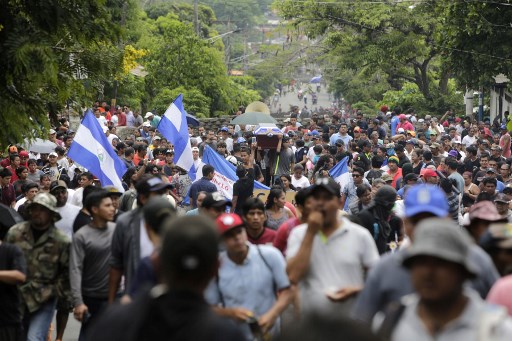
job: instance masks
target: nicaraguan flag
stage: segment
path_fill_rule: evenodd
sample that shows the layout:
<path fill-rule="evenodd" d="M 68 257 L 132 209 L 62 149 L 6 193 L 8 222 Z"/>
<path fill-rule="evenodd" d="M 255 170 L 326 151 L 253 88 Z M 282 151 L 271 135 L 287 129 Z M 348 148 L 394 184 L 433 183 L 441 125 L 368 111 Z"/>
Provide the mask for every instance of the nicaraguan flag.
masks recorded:
<path fill-rule="evenodd" d="M 183 106 L 182 97 L 181 93 L 168 108 L 161 119 L 157 128 L 160 133 L 174 146 L 174 163 L 178 166 L 188 171 L 188 174 L 193 182 L 196 178 L 196 172 L 194 165 L 188 130 L 187 118 L 187 114 Z"/>
<path fill-rule="evenodd" d="M 350 179 L 350 175 L 348 169 L 348 156 L 344 158 L 333 167 L 329 172 L 329 174 L 340 186 L 342 188 L 348 183 Z"/>
<path fill-rule="evenodd" d="M 102 128 L 93 113 L 88 109 L 77 131 L 73 141 L 67 154 L 73 160 L 87 169 L 100 180 L 102 186 L 114 186 L 120 191 L 124 192 L 121 179 L 127 169 L 125 165 L 120 159 L 115 152 L 104 133 Z"/>
<path fill-rule="evenodd" d="M 203 163 L 213 166 L 215 170 L 215 175 L 212 181 L 216 186 L 219 192 L 221 192 L 227 199 L 231 200 L 233 196 L 233 185 L 238 179 L 235 166 L 226 160 L 210 147 L 206 145 L 204 150 L 202 159 Z M 254 189 L 262 189 L 269 190 L 270 188 L 257 181 L 254 181 Z"/>

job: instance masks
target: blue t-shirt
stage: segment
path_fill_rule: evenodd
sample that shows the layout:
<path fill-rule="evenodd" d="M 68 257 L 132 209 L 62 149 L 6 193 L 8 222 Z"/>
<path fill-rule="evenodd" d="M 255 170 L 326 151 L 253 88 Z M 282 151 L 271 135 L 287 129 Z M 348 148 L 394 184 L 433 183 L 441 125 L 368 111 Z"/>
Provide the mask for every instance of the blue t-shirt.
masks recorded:
<path fill-rule="evenodd" d="M 397 115 L 395 115 L 391 120 L 391 136 L 395 136 L 396 135 L 396 131 L 398 123 L 399 123 L 399 119 Z"/>

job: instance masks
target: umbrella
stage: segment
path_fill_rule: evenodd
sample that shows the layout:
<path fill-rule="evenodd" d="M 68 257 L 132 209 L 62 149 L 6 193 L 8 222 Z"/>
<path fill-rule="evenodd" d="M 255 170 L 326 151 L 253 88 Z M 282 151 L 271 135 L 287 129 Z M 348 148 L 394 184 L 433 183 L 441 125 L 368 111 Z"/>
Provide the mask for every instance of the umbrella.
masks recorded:
<path fill-rule="evenodd" d="M 16 210 L 3 204 L 0 204 L 0 240 L 2 240 L 5 236 L 10 227 L 24 220 Z"/>
<path fill-rule="evenodd" d="M 271 116 L 265 113 L 259 112 L 247 112 L 234 118 L 230 123 L 231 124 L 254 125 L 258 125 L 262 123 L 270 123 L 277 124 L 277 121 Z"/>
<path fill-rule="evenodd" d="M 186 116 L 188 126 L 189 125 L 193 125 L 191 126 L 197 127 L 201 124 L 200 123 L 197 119 L 197 118 L 192 115 L 191 115 L 187 113 Z"/>
<path fill-rule="evenodd" d="M 320 83 L 322 78 L 322 76 L 315 76 L 317 77 L 313 77 L 310 81 L 310 83 Z"/>
<path fill-rule="evenodd" d="M 54 152 L 56 147 L 57 147 L 57 144 L 48 140 L 44 140 L 39 138 L 36 138 L 35 140 L 31 142 L 27 140 L 25 141 L 24 146 L 25 144 L 27 150 L 37 153 L 49 153 Z"/>

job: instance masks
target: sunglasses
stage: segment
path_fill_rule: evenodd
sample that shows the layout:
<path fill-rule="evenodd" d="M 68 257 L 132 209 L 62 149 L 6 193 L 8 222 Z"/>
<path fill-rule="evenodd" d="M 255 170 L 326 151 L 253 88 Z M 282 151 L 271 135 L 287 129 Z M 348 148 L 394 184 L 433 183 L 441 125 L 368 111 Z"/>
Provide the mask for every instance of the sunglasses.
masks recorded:
<path fill-rule="evenodd" d="M 357 178 L 362 176 L 359 174 L 352 174 L 352 177 L 356 177 Z"/>

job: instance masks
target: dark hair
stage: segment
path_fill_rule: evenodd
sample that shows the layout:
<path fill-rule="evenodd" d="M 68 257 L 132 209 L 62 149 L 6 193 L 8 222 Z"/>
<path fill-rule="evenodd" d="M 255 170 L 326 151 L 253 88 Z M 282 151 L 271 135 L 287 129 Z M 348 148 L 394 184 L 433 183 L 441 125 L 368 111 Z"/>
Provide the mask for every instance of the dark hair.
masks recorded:
<path fill-rule="evenodd" d="M 432 159 L 432 152 L 427 150 L 423 151 L 423 159 L 427 161 L 431 161 Z"/>
<path fill-rule="evenodd" d="M 486 177 L 482 180 L 482 182 L 484 186 L 489 183 L 494 184 L 494 186 L 497 186 L 497 180 L 496 178 Z"/>
<path fill-rule="evenodd" d="M 80 177 L 81 177 L 85 176 L 89 181 L 94 179 L 94 178 L 93 174 L 87 171 L 82 173 L 81 172 Z"/>
<path fill-rule="evenodd" d="M 111 198 L 109 192 L 103 189 L 99 189 L 92 192 L 88 194 L 88 195 L 84 201 L 84 206 L 91 215 L 92 215 L 92 208 L 95 207 L 99 207 L 103 199 L 107 198 Z"/>
<path fill-rule="evenodd" d="M 12 176 L 12 172 L 7 168 L 4 168 L 0 170 L 0 177 L 5 177 Z"/>
<path fill-rule="evenodd" d="M 440 186 L 443 191 L 447 194 L 448 194 L 452 193 L 453 189 L 453 185 L 452 179 L 446 178 L 441 178 L 440 181 Z"/>
<path fill-rule="evenodd" d="M 165 231 L 162 244 L 162 249 L 160 253 L 162 273 L 165 279 L 169 282 L 187 287 L 193 284 L 206 286 L 215 275 L 217 268 L 219 245 L 219 237 L 215 225 L 213 221 L 201 216 L 185 216 L 174 219 L 167 219 L 161 224 L 164 231 Z"/>
<path fill-rule="evenodd" d="M 452 158 L 447 158 L 446 160 L 445 158 L 445 163 L 449 168 L 449 169 L 453 170 L 457 170 L 458 166 L 458 165 L 457 161 Z"/>
<path fill-rule="evenodd" d="M 214 167 L 208 164 L 206 165 L 204 165 L 202 169 L 203 176 L 208 176 L 209 174 L 214 172 L 215 171 Z"/>
<path fill-rule="evenodd" d="M 358 198 L 361 198 L 367 191 L 371 191 L 371 187 L 368 185 L 363 183 L 363 184 L 360 185 L 356 187 L 356 194 Z"/>
<path fill-rule="evenodd" d="M 304 206 L 307 198 L 309 196 L 310 190 L 307 186 L 306 188 L 303 188 L 298 191 L 297 192 L 295 196 L 295 201 L 297 206 Z"/>
<path fill-rule="evenodd" d="M 477 203 L 483 201 L 491 201 L 493 200 L 493 196 L 487 192 L 483 191 L 478 194 L 478 195 L 475 199 L 475 203 Z"/>
<path fill-rule="evenodd" d="M 490 154 L 486 152 L 482 152 L 480 155 L 480 159 L 485 158 L 490 159 Z"/>
<path fill-rule="evenodd" d="M 265 208 L 268 209 L 272 208 L 274 205 L 274 199 L 276 199 L 280 197 L 283 193 L 285 193 L 282 187 L 278 186 L 273 186 L 275 187 L 272 187 L 267 198 L 266 205 L 265 203 Z"/>
<path fill-rule="evenodd" d="M 469 154 L 477 155 L 477 148 L 473 146 L 470 146 L 466 148 L 466 152 Z"/>
<path fill-rule="evenodd" d="M 284 177 L 288 180 L 289 184 L 289 188 L 294 191 L 297 189 L 293 186 L 292 181 L 290 174 L 281 174 L 279 177 L 279 178 Z M 284 190 L 284 186 L 280 186 L 283 188 Z M 283 182 L 281 181 L 280 181 L 281 183 Z"/>
<path fill-rule="evenodd" d="M 130 167 L 123 176 L 122 179 L 123 182 L 126 183 L 127 186 L 130 187 L 132 183 L 132 177 L 137 171 L 135 167 Z"/>
<path fill-rule="evenodd" d="M 129 157 L 131 155 L 135 153 L 135 152 L 134 148 L 130 147 L 126 148 L 124 153 L 125 157 Z"/>
<path fill-rule="evenodd" d="M 238 178 L 242 178 L 246 176 L 247 176 L 247 171 L 243 165 L 238 165 L 236 169 L 236 174 Z"/>
<path fill-rule="evenodd" d="M 16 157 L 19 157 L 19 154 L 17 153 L 12 153 L 14 154 L 10 154 L 9 158 L 11 162 L 15 160 Z"/>
<path fill-rule="evenodd" d="M 378 156 L 374 156 L 373 158 L 372 156 L 371 162 L 372 168 L 381 168 L 383 164 L 384 160 L 382 157 Z"/>
<path fill-rule="evenodd" d="M 36 164 L 37 164 L 37 161 L 34 159 L 30 159 L 27 161 L 27 165 Z"/>
<path fill-rule="evenodd" d="M 297 147 L 299 148 L 304 147 L 305 144 L 304 140 L 299 139 L 295 141 L 296 148 Z"/>
<path fill-rule="evenodd" d="M 243 214 L 244 215 L 248 214 L 250 210 L 257 209 L 263 211 L 265 211 L 265 205 L 260 199 L 256 198 L 248 198 L 244 203 L 242 208 Z"/>
<path fill-rule="evenodd" d="M 38 188 L 39 190 L 39 185 L 37 183 L 33 182 L 28 182 L 22 186 L 22 192 L 25 193 L 29 191 L 29 190 L 33 188 Z"/>
<path fill-rule="evenodd" d="M 352 173 L 355 172 L 361 173 L 359 174 L 362 176 L 364 176 L 364 169 L 359 167 L 355 167 L 354 169 L 353 167 Z"/>
<path fill-rule="evenodd" d="M 20 167 L 16 168 L 15 172 L 18 177 L 20 177 L 21 173 L 25 170 L 27 170 L 27 167 L 23 166 L 18 166 Z"/>
<path fill-rule="evenodd" d="M 144 219 L 148 227 L 156 233 L 161 235 L 163 231 L 163 222 L 167 219 L 171 219 L 176 217 L 176 210 L 166 198 L 160 197 L 152 197 L 146 204 L 143 209 L 143 213 Z"/>

